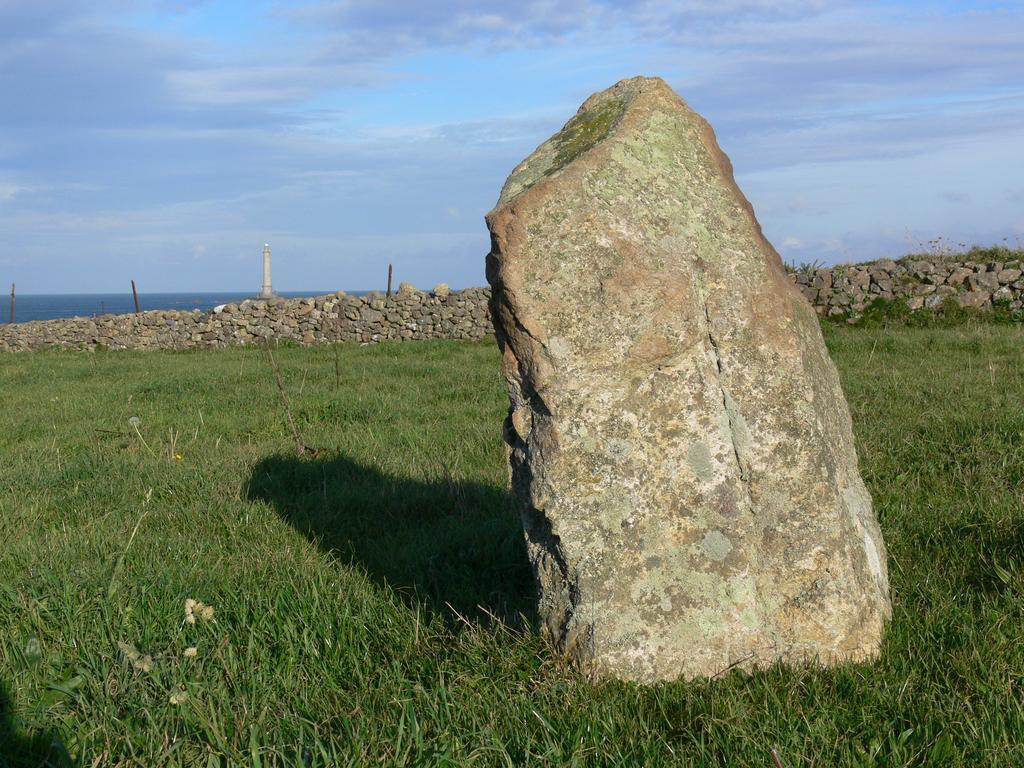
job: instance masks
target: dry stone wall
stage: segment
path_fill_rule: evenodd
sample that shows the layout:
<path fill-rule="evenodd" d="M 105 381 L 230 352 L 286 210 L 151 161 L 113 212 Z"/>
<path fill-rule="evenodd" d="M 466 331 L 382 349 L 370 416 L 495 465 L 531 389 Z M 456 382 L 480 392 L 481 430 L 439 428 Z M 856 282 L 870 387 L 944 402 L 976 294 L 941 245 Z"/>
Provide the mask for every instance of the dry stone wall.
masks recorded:
<path fill-rule="evenodd" d="M 0 351 L 19 351 L 55 347 L 83 350 L 100 349 L 184 349 L 256 343 L 265 337 L 307 345 L 335 342 L 375 343 L 388 340 L 449 339 L 479 339 L 493 333 L 487 309 L 489 290 L 480 287 L 451 292 L 442 284 L 430 292 L 420 291 L 405 283 L 390 298 L 376 292 L 361 296 L 340 293 L 300 299 L 249 300 L 208 311 L 149 311 L 137 314 L 71 318 L 0 326 Z"/>
<path fill-rule="evenodd" d="M 1011 311 L 1020 311 L 1024 305 L 1024 264 L 1020 260 L 1001 262 L 950 261 L 945 259 L 931 261 L 903 259 L 899 261 L 885 260 L 856 265 L 843 265 L 791 273 L 790 277 L 815 307 L 818 314 L 833 317 L 848 315 L 855 317 L 877 298 L 889 300 L 904 299 L 911 310 L 935 309 L 950 298 L 961 306 L 987 310 L 995 304 L 1006 303 Z"/>
<path fill-rule="evenodd" d="M 30 350 L 53 347 L 87 350 L 103 347 L 113 349 L 183 349 L 253 343 L 265 337 L 307 344 L 338 342 L 375 343 L 388 340 L 453 339 L 480 339 L 494 334 L 488 312 L 489 287 L 450 291 L 443 284 L 426 293 L 404 283 L 391 298 L 375 292 L 362 296 L 339 293 L 301 299 L 249 300 L 208 312 L 159 310 L 127 315 L 108 315 L 0 325 L 0 352 Z M 888 260 L 799 271 L 789 275 L 822 316 L 856 316 L 876 298 L 905 299 L 912 310 L 936 308 L 949 298 L 964 306 L 985 309 L 1004 301 L 1012 311 L 1024 311 L 1024 261 L 997 262 L 943 261 Z"/>

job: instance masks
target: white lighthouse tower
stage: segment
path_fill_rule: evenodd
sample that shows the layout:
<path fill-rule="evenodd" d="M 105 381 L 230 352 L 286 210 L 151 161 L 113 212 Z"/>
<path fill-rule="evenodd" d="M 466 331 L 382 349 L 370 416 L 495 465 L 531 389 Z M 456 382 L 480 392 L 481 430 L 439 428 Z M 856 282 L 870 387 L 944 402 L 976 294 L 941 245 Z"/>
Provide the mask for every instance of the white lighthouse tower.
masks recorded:
<path fill-rule="evenodd" d="M 259 297 L 265 299 L 274 298 L 276 295 L 272 288 L 271 269 L 271 252 L 269 244 L 265 244 L 263 251 L 263 282 Z"/>

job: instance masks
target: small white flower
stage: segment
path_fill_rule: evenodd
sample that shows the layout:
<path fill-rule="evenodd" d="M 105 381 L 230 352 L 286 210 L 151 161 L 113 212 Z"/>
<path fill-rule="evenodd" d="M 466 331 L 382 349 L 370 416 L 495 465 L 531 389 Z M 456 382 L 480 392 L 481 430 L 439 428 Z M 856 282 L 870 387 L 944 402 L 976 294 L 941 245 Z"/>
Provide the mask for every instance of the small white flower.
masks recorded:
<path fill-rule="evenodd" d="M 214 608 L 194 599 L 190 598 L 185 601 L 184 610 L 185 608 L 185 623 L 192 625 L 196 624 L 197 617 L 207 621 L 212 620 L 214 615 Z"/>
<path fill-rule="evenodd" d="M 197 647 L 189 647 L 184 650 L 183 654 L 185 658 L 195 658 L 198 653 Z"/>
<path fill-rule="evenodd" d="M 141 423 L 141 419 L 137 416 L 133 416 L 128 419 L 129 424 L 134 427 L 138 427 Z"/>

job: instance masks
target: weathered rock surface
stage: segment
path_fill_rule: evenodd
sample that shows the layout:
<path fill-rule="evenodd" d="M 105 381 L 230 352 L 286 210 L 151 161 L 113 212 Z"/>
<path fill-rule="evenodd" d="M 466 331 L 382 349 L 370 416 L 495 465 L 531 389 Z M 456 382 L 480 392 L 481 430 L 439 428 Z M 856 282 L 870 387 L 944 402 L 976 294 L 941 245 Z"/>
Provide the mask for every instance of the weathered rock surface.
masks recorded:
<path fill-rule="evenodd" d="M 529 553 L 539 583 L 542 628 L 591 674 L 648 682 L 710 675 L 777 662 L 834 662 L 875 657 L 890 610 L 885 550 L 870 499 L 859 474 L 849 413 L 811 306 L 792 284 L 739 189 L 709 125 L 659 79 L 635 78 L 591 97 L 569 123 L 513 171 L 487 220 L 493 240 L 488 260 L 491 306 L 512 404 L 505 428 L 515 492 L 521 503 Z"/>

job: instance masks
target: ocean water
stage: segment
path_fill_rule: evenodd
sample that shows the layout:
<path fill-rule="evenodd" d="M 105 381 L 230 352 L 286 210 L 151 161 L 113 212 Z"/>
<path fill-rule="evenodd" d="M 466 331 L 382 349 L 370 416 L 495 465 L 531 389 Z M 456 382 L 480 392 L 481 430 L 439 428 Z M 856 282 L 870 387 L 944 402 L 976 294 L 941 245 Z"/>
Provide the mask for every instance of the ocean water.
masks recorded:
<path fill-rule="evenodd" d="M 15 322 L 23 322 L 80 316 L 88 317 L 104 314 L 125 314 L 134 312 L 134 302 L 131 293 L 123 294 L 101 294 L 17 295 L 15 303 Z M 232 303 L 254 298 L 256 294 L 243 292 L 196 292 L 192 293 L 148 293 L 139 295 L 142 311 L 161 309 L 186 310 L 198 309 L 206 311 L 221 304 Z M 10 317 L 10 295 L 0 296 L 0 323 L 7 323 Z M 283 292 L 278 295 L 284 298 L 307 297 L 334 293 L 328 290 L 297 292 Z M 358 295 L 365 291 L 353 291 Z"/>

